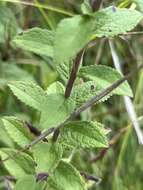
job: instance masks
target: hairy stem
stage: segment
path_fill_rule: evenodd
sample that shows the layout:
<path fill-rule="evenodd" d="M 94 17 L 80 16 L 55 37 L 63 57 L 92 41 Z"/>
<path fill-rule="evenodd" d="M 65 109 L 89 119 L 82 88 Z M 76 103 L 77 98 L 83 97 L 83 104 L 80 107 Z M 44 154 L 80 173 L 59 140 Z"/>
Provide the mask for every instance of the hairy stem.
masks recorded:
<path fill-rule="evenodd" d="M 110 86 L 103 90 L 97 95 L 92 98 L 86 102 L 71 114 L 63 123 L 56 128 L 56 131 L 59 130 L 65 126 L 63 125 L 77 116 L 82 112 L 89 108 L 90 107 L 94 104 L 96 103 L 104 97 L 109 94 L 115 89 L 129 78 L 134 74 L 136 73 L 135 70 L 137 71 L 141 69 L 142 67 L 143 69 L 143 64 L 142 64 L 137 68 L 133 69 L 132 72 L 131 72 L 126 75 L 121 79 L 117 81 Z M 55 142 L 57 140 L 58 136 L 56 136 L 56 138 L 55 137 L 55 133 L 53 136 Z"/>
<path fill-rule="evenodd" d="M 83 111 L 84 111 L 88 108 L 92 106 L 92 105 L 96 103 L 105 96 L 112 92 L 115 89 L 124 82 L 135 74 L 136 74 L 136 72 L 143 68 L 143 63 L 136 68 L 135 69 L 133 68 L 131 72 L 124 76 L 122 79 L 118 80 L 114 83 L 105 89 L 100 92 L 97 96 L 95 96 L 86 102 L 76 110 L 73 112 L 72 112 L 70 116 L 65 119 L 62 123 L 57 126 L 56 127 L 45 130 L 42 134 L 29 144 L 24 147 L 24 148 L 19 150 L 16 154 L 19 154 L 24 151 L 29 149 L 36 144 L 44 139 L 49 135 L 54 132 L 59 130 L 64 127 L 65 124 L 70 121 L 77 116 Z M 12 157 L 12 156 L 13 155 L 9 156 L 3 160 L 0 161 L 0 165 L 1 164 L 5 161 L 6 161 Z"/>
<path fill-rule="evenodd" d="M 93 12 L 98 11 L 98 9 L 99 9 L 102 2 L 102 0 L 91 0 L 91 5 Z"/>
<path fill-rule="evenodd" d="M 75 61 L 75 63 L 73 65 L 69 80 L 68 81 L 65 92 L 65 98 L 68 98 L 70 96 L 74 83 L 76 79 L 79 67 L 82 61 L 82 57 L 83 57 L 84 50 L 81 50 L 77 55 Z"/>

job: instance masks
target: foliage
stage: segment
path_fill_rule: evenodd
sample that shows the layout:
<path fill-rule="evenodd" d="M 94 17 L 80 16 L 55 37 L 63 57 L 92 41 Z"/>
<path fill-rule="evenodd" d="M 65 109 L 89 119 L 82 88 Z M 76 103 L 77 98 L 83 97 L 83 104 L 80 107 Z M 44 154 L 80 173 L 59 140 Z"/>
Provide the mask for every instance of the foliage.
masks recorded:
<path fill-rule="evenodd" d="M 142 153 L 137 146 L 136 138 L 132 133 L 130 126 L 122 128 L 127 125 L 128 119 L 127 115 L 120 112 L 114 114 L 114 109 L 118 109 L 123 105 L 122 96 L 128 96 L 134 99 L 134 103 L 139 105 L 142 100 L 140 95 L 143 89 L 140 88 L 143 77 L 141 71 L 134 81 L 130 80 L 130 84 L 111 64 L 110 49 L 101 45 L 112 38 L 116 43 L 119 50 L 120 54 L 128 58 L 132 57 L 138 63 L 137 58 L 142 56 L 138 51 L 136 60 L 132 51 L 137 49 L 139 42 L 135 41 L 132 48 L 127 41 L 127 46 L 121 42 L 136 28 L 140 29 L 142 26 L 142 2 L 139 0 L 115 1 L 116 6 L 111 6 L 108 1 L 95 11 L 94 1 L 73 1 L 69 2 L 46 1 L 42 4 L 36 0 L 32 1 L 34 2 L 14 1 L 11 5 L 10 1 L 0 2 L 0 117 L 0 175 L 5 183 L 6 189 L 23 190 L 29 189 L 34 190 L 61 190 L 114 189 L 118 190 L 127 189 L 131 189 L 132 184 L 134 185 L 133 189 L 142 189 L 141 176 L 137 175 L 138 179 L 135 185 L 126 175 L 124 180 L 121 173 L 127 171 L 130 176 L 142 165 L 140 159 Z M 122 143 L 118 143 L 114 146 L 124 132 L 125 136 Z M 113 109 L 113 114 L 107 114 L 100 115 L 101 112 L 109 111 Z M 124 64 L 125 69 L 129 72 L 130 68 L 125 59 Z M 99 179 L 96 175 L 103 177 L 103 182 L 98 185 Z M 94 64 L 97 53 L 96 62 L 100 59 L 101 65 Z M 130 159 L 135 160 L 133 169 L 132 163 L 129 165 Z M 110 135 L 108 127 L 112 128 L 112 132 Z M 136 155 L 129 153 L 133 149 Z M 100 157 L 101 161 L 94 165 Z M 121 151 L 118 159 L 118 152 L 121 148 Z M 100 52 L 106 48 L 102 55 Z M 51 12 L 45 12 L 48 8 Z M 113 179 L 113 171 L 116 175 Z M 123 170 L 121 166 L 123 160 Z M 22 4 L 26 4 L 25 8 Z M 51 6 L 47 5 L 50 2 Z M 112 95 L 119 95 L 120 97 Z"/>

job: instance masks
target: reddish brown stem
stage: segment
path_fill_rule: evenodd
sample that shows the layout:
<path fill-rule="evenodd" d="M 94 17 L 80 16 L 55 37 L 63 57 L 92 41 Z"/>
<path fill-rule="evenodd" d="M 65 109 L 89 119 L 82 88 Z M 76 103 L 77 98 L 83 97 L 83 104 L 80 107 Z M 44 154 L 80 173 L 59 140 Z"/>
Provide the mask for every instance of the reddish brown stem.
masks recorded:
<path fill-rule="evenodd" d="M 97 11 L 99 9 L 102 2 L 102 0 L 91 0 L 91 5 L 93 12 Z"/>
<path fill-rule="evenodd" d="M 77 55 L 75 61 L 75 63 L 73 65 L 69 80 L 68 81 L 65 92 L 65 98 L 71 97 L 70 96 L 76 77 L 77 77 L 78 70 L 80 65 L 84 50 L 81 50 Z"/>

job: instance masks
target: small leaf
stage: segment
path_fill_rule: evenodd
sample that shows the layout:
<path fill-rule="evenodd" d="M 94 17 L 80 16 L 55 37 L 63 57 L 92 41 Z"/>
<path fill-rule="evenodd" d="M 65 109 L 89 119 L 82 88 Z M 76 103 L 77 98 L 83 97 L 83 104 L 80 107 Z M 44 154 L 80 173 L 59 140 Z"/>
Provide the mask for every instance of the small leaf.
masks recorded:
<path fill-rule="evenodd" d="M 26 31 L 22 34 L 15 37 L 13 41 L 13 43 L 17 45 L 19 47 L 25 50 L 30 51 L 34 53 L 39 55 L 53 57 L 53 46 L 54 32 L 46 29 L 37 28 L 33 28 Z"/>
<path fill-rule="evenodd" d="M 59 124 L 65 120 L 73 111 L 75 107 L 75 103 L 71 98 L 67 99 L 62 95 L 60 94 L 51 94 L 47 96 L 47 101 L 46 99 L 45 105 L 41 113 L 41 118 L 40 125 L 42 129 L 45 129 L 50 127 L 54 127 L 54 126 Z"/>
<path fill-rule="evenodd" d="M 87 80 L 94 81 L 95 81 L 95 85 L 98 84 L 96 85 L 102 88 L 100 89 L 104 89 L 108 87 L 118 80 L 122 78 L 121 74 L 114 69 L 110 67 L 101 65 L 92 65 L 94 66 L 90 66 L 82 67 L 79 72 L 79 76 Z M 118 87 L 118 88 L 113 91 L 114 94 L 130 96 L 132 97 L 133 96 L 132 91 L 130 87 L 127 82 L 125 82 Z"/>
<path fill-rule="evenodd" d="M 59 164 L 55 170 L 54 170 L 53 174 L 49 177 L 48 182 L 48 189 L 57 190 L 86 190 L 84 181 L 83 181 L 82 177 L 81 177 L 79 172 L 70 164 L 62 160 L 61 160 Z"/>
<path fill-rule="evenodd" d="M 81 6 L 82 13 L 86 15 L 92 15 L 93 13 L 91 6 L 89 2 L 89 0 L 84 0 L 84 1 Z"/>
<path fill-rule="evenodd" d="M 27 105 L 36 109 L 37 110 L 41 111 L 43 109 L 43 105 L 44 105 L 46 100 L 46 96 L 47 96 L 45 91 L 39 86 L 34 83 L 22 82 L 14 82 L 9 84 L 10 89 L 11 89 L 15 96 L 17 96 L 18 99 Z"/>
<path fill-rule="evenodd" d="M 61 131 L 61 133 L 60 142 L 68 146 L 80 148 L 95 148 L 108 147 L 108 144 L 107 139 L 105 134 L 105 130 L 103 129 L 103 125 L 97 122 L 84 121 L 81 121 L 77 122 L 72 122 L 65 125 Z"/>
<path fill-rule="evenodd" d="M 29 190 L 27 189 L 34 190 L 43 190 L 45 185 L 45 182 L 37 182 L 35 176 L 31 175 L 26 175 L 24 176 L 17 181 L 15 186 L 14 190 Z"/>
<path fill-rule="evenodd" d="M 87 16 L 82 16 L 78 15 L 71 18 L 67 18 L 62 20 L 58 26 L 57 29 L 55 37 L 54 50 L 54 56 L 56 63 L 60 64 L 60 63 L 64 64 L 64 62 L 68 62 L 67 63 L 86 45 L 89 41 L 92 33 L 91 28 L 91 19 Z"/>
<path fill-rule="evenodd" d="M 37 165 L 36 169 L 37 173 L 48 172 L 48 173 L 52 171 L 57 165 L 59 161 L 62 157 L 63 149 L 62 151 L 62 146 L 60 144 L 56 143 L 48 142 L 49 143 L 42 142 L 38 144 L 32 148 L 33 156 L 34 154 L 35 161 L 37 164 Z"/>
<path fill-rule="evenodd" d="M 48 95 L 51 94 L 64 94 L 65 90 L 65 88 L 62 83 L 61 83 L 57 81 L 57 82 L 52 83 L 48 88 L 46 91 L 46 92 Z"/>
<path fill-rule="evenodd" d="M 124 34 L 129 31 L 135 28 L 136 25 L 140 22 L 143 17 L 143 15 L 139 12 L 135 10 L 132 10 L 124 8 L 109 7 L 104 9 L 103 9 L 95 13 L 94 18 L 95 18 L 94 23 L 93 32 L 95 37 L 101 37 L 105 36 L 108 37 L 112 37 L 120 34 Z"/>
<path fill-rule="evenodd" d="M 30 132 L 27 127 L 23 125 L 25 124 L 17 119 L 18 118 L 12 117 L 4 117 L 2 120 L 4 124 L 5 128 L 7 131 L 7 132 L 14 141 L 19 145 L 23 147 L 31 142 L 34 138 Z"/>
<path fill-rule="evenodd" d="M 9 171 L 11 175 L 17 178 L 20 178 L 27 174 L 35 174 L 35 167 L 34 169 L 35 164 L 31 157 L 28 154 L 24 153 L 16 154 L 17 150 L 8 148 L 3 148 L 1 149 L 0 150 L 0 155 L 2 159 L 3 160 L 10 156 L 10 160 L 9 158 L 8 160 L 4 162 L 4 165 L 8 171 Z"/>

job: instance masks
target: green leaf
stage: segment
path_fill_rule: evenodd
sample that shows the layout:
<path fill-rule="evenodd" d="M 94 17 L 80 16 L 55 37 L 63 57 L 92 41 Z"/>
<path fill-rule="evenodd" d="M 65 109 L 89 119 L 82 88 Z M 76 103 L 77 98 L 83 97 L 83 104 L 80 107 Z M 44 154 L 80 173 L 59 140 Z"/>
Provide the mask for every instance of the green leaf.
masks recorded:
<path fill-rule="evenodd" d="M 143 15 L 139 12 L 135 10 L 132 10 L 124 8 L 109 7 L 104 9 L 103 9 L 95 13 L 94 16 L 95 20 L 94 21 L 93 33 L 95 37 L 104 37 L 104 36 L 108 37 L 112 37 L 120 34 L 124 34 L 129 31 L 135 28 L 136 25 L 140 22 L 143 17 Z"/>
<path fill-rule="evenodd" d="M 61 83 L 57 81 L 57 82 L 52 83 L 47 89 L 46 91 L 48 95 L 51 94 L 64 94 L 65 90 L 65 88 L 62 83 Z"/>
<path fill-rule="evenodd" d="M 95 85 L 98 84 L 96 85 L 102 88 L 100 89 L 104 89 L 108 87 L 118 80 L 122 78 L 121 74 L 114 69 L 110 67 L 101 65 L 94 65 L 92 66 L 86 66 L 81 68 L 79 72 L 79 76 L 87 80 L 94 81 L 95 81 Z M 120 95 L 133 96 L 132 91 L 130 87 L 127 82 L 125 82 L 119 86 L 119 87 L 112 92 L 115 94 Z"/>
<path fill-rule="evenodd" d="M 35 176 L 31 175 L 27 175 L 19 179 L 16 183 L 14 190 L 29 190 L 27 189 L 34 190 L 44 190 L 45 183 L 44 182 L 40 183 L 42 182 L 37 182 Z"/>
<path fill-rule="evenodd" d="M 1 149 L 0 150 L 0 155 L 2 159 L 3 160 L 10 156 L 10 160 L 9 158 L 8 160 L 4 162 L 4 165 L 8 171 L 9 171 L 11 175 L 17 178 L 20 178 L 27 174 L 35 174 L 35 167 L 34 169 L 35 164 L 31 157 L 28 154 L 24 153 L 16 154 L 17 150 L 8 148 L 3 148 Z"/>
<path fill-rule="evenodd" d="M 46 99 L 45 105 L 41 113 L 41 116 L 40 127 L 43 129 L 49 128 L 59 124 L 65 120 L 73 111 L 75 107 L 75 103 L 71 98 L 67 99 L 65 99 L 64 95 L 58 94 L 51 94 L 47 96 L 47 101 Z"/>
<path fill-rule="evenodd" d="M 69 77 L 72 69 L 73 61 L 71 60 L 68 62 L 64 62 L 63 64 L 63 62 L 59 64 L 56 65 L 57 72 L 59 73 L 60 77 L 66 86 L 68 79 L 69 81 Z"/>
<path fill-rule="evenodd" d="M 82 177 L 81 177 L 79 172 L 70 164 L 62 160 L 61 160 L 59 164 L 55 170 L 54 170 L 53 174 L 49 177 L 48 182 L 49 189 L 56 190 L 86 190 L 84 181 L 83 181 Z"/>
<path fill-rule="evenodd" d="M 17 45 L 19 47 L 25 50 L 30 51 L 34 53 L 39 55 L 53 57 L 53 46 L 54 32 L 46 29 L 37 28 L 33 28 L 26 31 L 22 34 L 17 36 L 13 39 L 13 43 Z"/>
<path fill-rule="evenodd" d="M 107 139 L 105 134 L 105 130 L 103 129 L 103 125 L 97 122 L 84 121 L 80 121 L 78 122 L 72 122 L 65 125 L 61 132 L 60 142 L 68 146 L 80 148 L 94 148 L 108 147 L 108 144 Z"/>
<path fill-rule="evenodd" d="M 97 37 L 104 37 L 102 36 L 112 37 L 117 35 L 126 33 L 126 32 L 131 30 L 140 22 L 143 17 L 141 13 L 135 10 L 124 9 L 109 7 L 107 8 L 97 12 L 92 16 L 81 16 L 77 15 L 71 18 L 65 19 L 62 20 L 58 26 L 57 29 L 55 36 L 54 51 L 54 56 L 56 63 L 62 63 L 67 62 L 75 56 L 92 38 Z"/>
<path fill-rule="evenodd" d="M 19 145 L 23 147 L 31 142 L 34 138 L 27 127 L 23 125 L 25 124 L 17 119 L 18 118 L 12 117 L 4 117 L 2 120 L 4 124 L 5 128 L 7 131 L 7 132 L 14 141 Z"/>
<path fill-rule="evenodd" d="M 14 145 L 14 143 L 8 134 L 2 121 L 2 118 L 0 118 L 0 141 L 1 147 L 3 145 L 7 147 L 13 147 Z"/>
<path fill-rule="evenodd" d="M 0 7 L 1 5 L 0 12 L 0 44 L 2 44 L 6 43 L 7 39 L 10 38 L 10 39 L 15 35 L 16 35 L 18 28 L 17 22 L 13 12 L 7 7 L 1 4 Z M 1 50 L 1 46 L 0 48 Z"/>
<path fill-rule="evenodd" d="M 0 62 L 0 87 L 2 87 L 2 88 L 6 86 L 9 82 L 14 81 L 34 81 L 34 79 L 31 74 L 26 71 L 22 69 L 15 64 L 14 63 L 10 63 Z"/>
<path fill-rule="evenodd" d="M 73 93 L 72 91 L 71 97 L 76 103 L 76 107 L 78 107 L 85 103 L 85 102 L 89 100 L 94 96 L 98 95 L 101 91 L 103 89 L 99 86 L 97 84 L 95 81 L 87 81 L 89 82 L 85 82 L 81 84 L 77 85 L 73 88 Z M 112 97 L 112 93 L 110 93 L 110 94 L 104 97 L 100 100 L 99 99 L 99 103 L 108 100 L 108 97 L 109 99 L 111 95 Z"/>
<path fill-rule="evenodd" d="M 54 51 L 54 56 L 56 63 L 60 64 L 61 63 L 67 62 L 68 63 L 80 50 L 81 49 L 89 42 L 92 32 L 91 29 L 92 25 L 91 20 L 88 16 L 84 16 L 76 15 L 75 17 L 63 19 L 58 26 L 56 32 L 55 36 Z"/>
<path fill-rule="evenodd" d="M 86 15 L 92 15 L 93 13 L 91 6 L 89 2 L 89 0 L 84 0 L 84 1 L 81 6 L 82 13 Z"/>
<path fill-rule="evenodd" d="M 63 149 L 62 151 L 62 146 L 58 143 L 54 143 L 50 142 L 46 143 L 47 142 L 42 142 L 38 144 L 32 148 L 33 155 L 36 163 L 37 165 L 36 169 L 37 173 L 47 172 L 50 173 L 57 165 L 59 161 L 62 157 Z"/>
<path fill-rule="evenodd" d="M 46 101 L 46 97 L 47 95 L 45 91 L 39 86 L 34 83 L 22 82 L 12 82 L 14 83 L 10 83 L 9 86 L 12 91 L 17 98 L 24 103 L 29 106 L 36 109 L 37 110 L 41 111 L 43 109 L 43 105 L 44 105 Z"/>
<path fill-rule="evenodd" d="M 70 67 L 70 63 L 72 60 L 80 50 L 86 46 L 93 38 L 98 37 L 105 37 L 103 36 L 112 37 L 121 34 L 123 34 L 131 30 L 140 22 L 143 17 L 141 13 L 135 10 L 123 9 L 113 7 L 109 7 L 105 9 L 103 9 L 95 13 L 90 16 L 88 15 L 82 15 L 84 16 L 77 15 L 71 18 L 63 19 L 58 26 L 56 31 L 54 43 L 54 57 L 57 67 L 57 69 L 61 76 L 64 81 L 66 82 L 69 76 Z M 84 6 L 84 10 L 85 12 L 85 8 Z"/>
<path fill-rule="evenodd" d="M 66 100 L 63 94 L 49 94 L 49 95 L 43 90 L 40 87 L 33 83 L 17 82 L 16 82 L 14 83 L 9 84 L 9 86 L 12 91 L 18 98 L 20 100 L 25 103 L 25 104 L 34 108 L 40 111 L 41 111 L 40 127 L 43 129 L 48 128 L 52 126 L 56 125 L 60 123 L 66 119 L 74 109 L 75 107 L 75 102 L 71 99 Z"/>

